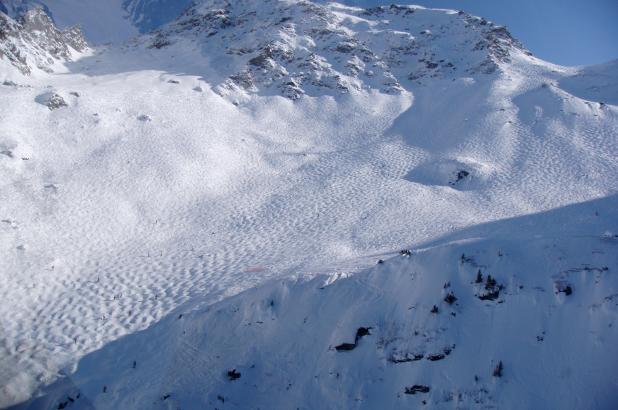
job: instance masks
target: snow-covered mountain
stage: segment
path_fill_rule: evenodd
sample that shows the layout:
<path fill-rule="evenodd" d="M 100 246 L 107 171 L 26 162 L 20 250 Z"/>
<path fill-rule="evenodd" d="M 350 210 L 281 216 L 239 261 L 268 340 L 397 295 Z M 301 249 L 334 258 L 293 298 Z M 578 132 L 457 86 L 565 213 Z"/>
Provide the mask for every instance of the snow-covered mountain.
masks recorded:
<path fill-rule="evenodd" d="M 71 60 L 72 56 L 86 50 L 88 46 L 78 26 L 60 31 L 54 24 L 42 8 L 35 8 L 26 11 L 17 21 L 0 12 L 0 55 L 5 63 L 9 63 L 23 74 L 30 74 L 36 69 L 52 72 L 55 65 Z"/>
<path fill-rule="evenodd" d="M 120 45 L 87 46 L 76 30 L 62 31 L 53 26 L 86 15 L 48 0 L 52 21 L 41 8 L 0 17 L 0 297 L 0 407 L 36 409 L 271 408 L 614 408 L 617 402 L 618 240 L 618 72 L 616 61 L 597 67 L 566 68 L 535 59 L 504 27 L 463 12 L 397 5 L 362 9 L 336 3 L 287 0 L 201 0 L 173 21 Z M 120 33 L 137 20 L 156 28 L 162 21 L 144 15 L 145 9 L 163 11 L 150 2 L 122 3 L 100 18 Z"/>
<path fill-rule="evenodd" d="M 142 33 L 150 31 L 171 22 L 192 4 L 192 0 L 124 0 L 122 6 L 128 13 L 130 19 L 133 23 Z"/>
<path fill-rule="evenodd" d="M 406 6 L 377 7 L 372 9 L 352 9 L 339 6 L 330 8 L 308 2 L 288 2 L 267 1 L 263 8 L 252 2 L 207 1 L 189 9 L 174 23 L 154 33 L 148 46 L 159 49 L 189 42 L 209 55 L 209 59 L 226 61 L 228 64 L 216 66 L 213 75 L 224 80 L 219 86 L 221 93 L 249 91 L 283 95 L 291 99 L 297 99 L 307 92 L 314 96 L 346 93 L 352 90 L 375 90 L 389 94 L 396 94 L 406 91 L 401 82 L 421 84 L 428 79 L 451 79 L 478 73 L 491 74 L 498 68 L 498 64 L 509 62 L 512 53 L 526 53 L 505 29 L 485 20 L 460 13 L 434 12 Z"/>
<path fill-rule="evenodd" d="M 37 0 L 0 0 L 0 11 L 14 18 L 19 17 L 28 10 L 40 7 L 44 8 L 50 18 L 56 22 L 60 28 L 79 24 L 90 42 L 97 44 L 108 42 L 122 42 L 138 34 L 147 32 L 173 21 L 178 15 L 192 4 L 192 0 Z"/>
<path fill-rule="evenodd" d="M 51 13 L 48 7 L 43 2 L 36 0 L 0 0 L 0 12 L 1 12 L 13 18 L 17 18 L 21 16 L 31 9 L 36 8 L 43 8 L 48 15 L 52 14 Z"/>

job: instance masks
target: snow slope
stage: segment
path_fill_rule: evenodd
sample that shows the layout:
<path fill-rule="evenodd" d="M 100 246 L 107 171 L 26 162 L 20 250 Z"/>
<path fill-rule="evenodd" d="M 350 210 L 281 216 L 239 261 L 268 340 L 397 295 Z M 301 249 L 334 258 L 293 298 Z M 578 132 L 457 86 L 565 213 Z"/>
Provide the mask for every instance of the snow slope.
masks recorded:
<path fill-rule="evenodd" d="M 56 74 L 36 71 L 26 77 L 6 59 L 0 61 L 0 161 L 0 278 L 5 285 L 0 290 L 0 406 L 9 406 L 42 394 L 44 402 L 24 403 L 32 408 L 55 408 L 82 392 L 74 408 L 145 408 L 193 405 L 286 407 L 289 401 L 310 409 L 328 399 L 334 408 L 375 408 L 376 400 L 401 408 L 420 396 L 438 409 L 447 405 L 444 398 L 462 392 L 462 407 L 520 408 L 515 397 L 531 406 L 611 408 L 616 381 L 609 366 L 615 361 L 616 219 L 618 108 L 615 104 L 615 65 L 582 70 L 560 67 L 535 59 L 503 29 L 484 20 L 456 12 L 397 6 L 368 10 L 333 4 L 287 1 L 206 1 L 188 10 L 176 22 L 122 46 L 99 47 Z M 504 285 L 503 302 L 481 303 L 476 297 L 481 287 L 469 284 L 479 267 Z M 396 346 L 428 354 L 457 345 L 445 360 L 394 364 L 387 361 Z M 374 327 L 353 352 L 334 352 L 327 347 L 353 338 L 356 327 Z M 351 277 L 328 286 L 329 300 L 321 300 L 316 285 L 335 272 Z M 368 270 L 378 260 L 407 247 L 427 249 Z M 316 339 L 299 340 L 299 319 L 308 312 L 316 314 L 309 331 Z M 443 306 L 444 282 L 450 282 L 460 305 Z M 415 384 L 431 385 L 430 392 L 407 397 L 403 391 Z M 497 359 L 505 362 L 504 378 L 495 381 L 490 374 Z M 269 324 L 264 333 L 252 333 L 244 324 L 258 320 Z M 392 329 L 398 342 L 390 347 L 376 343 Z M 232 382 L 225 380 L 228 367 L 237 367 L 242 377 Z M 407 322 L 408 307 L 416 304 L 422 312 Z M 241 306 L 220 320 L 213 311 Z M 551 335 L 551 346 L 535 340 L 544 331 Z M 315 363 L 314 372 L 299 375 L 304 363 Z M 541 354 L 548 356 L 538 372 L 531 371 Z M 278 295 L 273 306 L 261 304 L 267 294 Z M 569 317 L 582 337 L 570 338 Z M 460 253 L 473 255 L 476 262 L 460 263 Z M 438 321 L 426 310 L 439 303 Z M 129 357 L 156 348 L 154 357 Z M 345 380 L 340 386 L 328 378 L 339 373 Z M 67 106 L 48 104 L 56 94 Z M 246 383 L 272 378 L 256 389 Z M 278 282 L 237 295 L 272 279 Z M 299 275 L 308 278 L 297 283 L 286 278 Z M 487 351 L 478 349 L 480 339 L 487 340 Z M 429 335 L 415 340 L 415 328 Z M 563 356 L 578 356 L 565 366 Z M 280 346 L 287 354 L 269 354 Z M 594 94 L 584 94 L 602 80 Z M 568 382 L 545 382 L 551 376 Z"/>
<path fill-rule="evenodd" d="M 577 68 L 575 74 L 560 81 L 560 87 L 581 98 L 602 103 L 608 103 L 614 105 L 618 105 L 618 60 L 614 60 L 605 64 Z"/>
<path fill-rule="evenodd" d="M 615 272 L 618 267 L 618 237 L 598 234 L 601 230 L 618 228 L 615 196 L 532 215 L 475 226 L 416 249 L 412 255 L 389 256 L 385 262 L 348 278 L 342 273 L 276 281 L 207 307 L 183 306 L 152 327 L 108 345 L 81 360 L 75 372 L 46 390 L 41 398 L 19 408 L 53 408 L 74 398 L 76 408 L 288 409 L 463 408 L 569 408 L 612 409 L 618 401 L 616 366 L 618 296 Z M 427 387 L 430 391 L 405 394 L 414 385 Z M 488 274 L 498 282 L 493 290 L 486 290 Z M 499 362 L 504 363 L 501 378 L 493 374 Z M 495 300 L 479 299 L 501 289 Z M 232 381 L 227 373 L 232 368 L 239 377 Z M 457 299 L 451 304 L 444 301 L 450 293 Z M 342 350 L 342 343 L 352 344 L 352 350 Z M 558 292 L 568 285 L 573 293 Z M 483 279 L 476 284 L 479 270 Z"/>

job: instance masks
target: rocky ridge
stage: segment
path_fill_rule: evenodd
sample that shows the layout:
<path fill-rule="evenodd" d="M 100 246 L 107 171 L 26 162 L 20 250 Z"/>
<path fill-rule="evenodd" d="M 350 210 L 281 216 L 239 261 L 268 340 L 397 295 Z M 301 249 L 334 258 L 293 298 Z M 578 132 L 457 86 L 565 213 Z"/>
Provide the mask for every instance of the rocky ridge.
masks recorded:
<path fill-rule="evenodd" d="M 276 94 L 295 100 L 305 95 L 338 94 L 371 89 L 386 93 L 397 94 L 430 78 L 450 78 L 494 73 L 504 63 L 508 63 L 513 53 L 529 53 L 504 27 L 463 12 L 425 9 L 417 6 L 385 6 L 368 9 L 348 7 L 337 4 L 320 4 L 308 1 L 288 2 L 269 0 L 257 3 L 253 0 L 232 1 L 208 0 L 189 8 L 175 22 L 147 36 L 147 46 L 156 49 L 167 48 L 184 41 L 196 42 L 202 50 L 207 50 L 209 58 L 227 60 L 230 72 L 219 73 L 225 80 L 217 86 L 220 94 L 232 94 L 244 91 L 249 93 Z"/>
<path fill-rule="evenodd" d="M 0 59 L 6 60 L 23 74 L 30 75 L 35 68 L 48 72 L 54 72 L 52 67 L 56 62 L 71 60 L 73 53 L 85 51 L 88 45 L 78 26 L 62 30 L 58 29 L 43 8 L 34 8 L 25 12 L 21 17 L 14 19 L 0 11 Z"/>

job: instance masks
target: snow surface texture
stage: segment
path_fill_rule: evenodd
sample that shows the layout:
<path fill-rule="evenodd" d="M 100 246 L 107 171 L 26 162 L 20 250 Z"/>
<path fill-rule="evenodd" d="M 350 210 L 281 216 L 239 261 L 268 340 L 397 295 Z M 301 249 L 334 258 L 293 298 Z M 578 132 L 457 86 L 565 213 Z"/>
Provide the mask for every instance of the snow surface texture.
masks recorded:
<path fill-rule="evenodd" d="M 574 205 L 545 213 L 494 222 L 464 230 L 409 255 L 399 255 L 356 275 L 306 277 L 274 282 L 205 308 L 182 307 L 149 329 L 112 343 L 82 359 L 76 372 L 46 389 L 43 397 L 22 408 L 52 408 L 73 398 L 79 408 L 114 409 L 118 408 L 185 409 L 224 408 L 241 409 L 442 408 L 613 409 L 618 399 L 615 374 L 618 301 L 613 273 L 618 265 L 618 239 L 586 234 L 618 224 L 615 197 Z M 487 290 L 488 276 L 496 279 L 494 290 Z M 493 374 L 500 361 L 504 364 L 501 376 Z M 499 288 L 496 299 L 480 300 Z M 414 386 L 430 389 L 409 395 Z M 445 301 L 450 294 L 457 299 L 451 304 Z M 479 270 L 483 279 L 476 284 Z"/>
<path fill-rule="evenodd" d="M 616 64 L 578 69 L 559 67 L 534 58 L 503 29 L 483 19 L 450 11 L 395 6 L 368 10 L 302 1 L 245 1 L 202 1 L 172 24 L 123 46 L 101 47 L 55 61 L 55 74 L 32 68 L 30 76 L 6 55 L 0 61 L 0 255 L 0 407 L 22 403 L 21 408 L 354 408 L 410 408 L 425 403 L 432 408 L 611 408 L 617 404 L 617 277 L 618 108 L 616 104 Z M 44 37 L 15 45 L 28 62 Z M 398 255 L 399 250 L 410 247 L 413 255 Z M 501 360 L 502 377 L 492 375 Z M 484 282 L 474 283 L 480 268 Z M 7 20 L 21 34 L 18 22 Z"/>

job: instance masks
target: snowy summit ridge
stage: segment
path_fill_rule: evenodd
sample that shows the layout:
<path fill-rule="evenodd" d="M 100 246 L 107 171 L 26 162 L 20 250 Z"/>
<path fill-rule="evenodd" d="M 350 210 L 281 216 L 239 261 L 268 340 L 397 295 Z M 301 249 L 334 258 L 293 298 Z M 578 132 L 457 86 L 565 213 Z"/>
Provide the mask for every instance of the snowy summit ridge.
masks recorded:
<path fill-rule="evenodd" d="M 234 73 L 218 73 L 226 79 L 220 86 L 222 93 L 233 92 L 238 89 L 266 93 L 278 93 L 291 99 L 296 99 L 307 93 L 311 95 L 345 93 L 351 90 L 372 89 L 388 93 L 400 93 L 411 83 L 419 83 L 428 78 L 452 78 L 479 73 L 489 74 L 498 69 L 500 64 L 509 63 L 511 53 L 527 53 L 505 28 L 462 12 L 430 10 L 415 6 L 386 6 L 364 9 L 346 7 L 339 4 L 322 4 L 306 1 L 283 2 L 275 0 L 260 1 L 248 0 L 237 1 L 205 0 L 186 10 L 175 22 L 152 34 L 151 47 L 160 48 L 173 46 L 175 42 L 190 40 L 198 44 L 210 58 L 226 59 Z"/>

